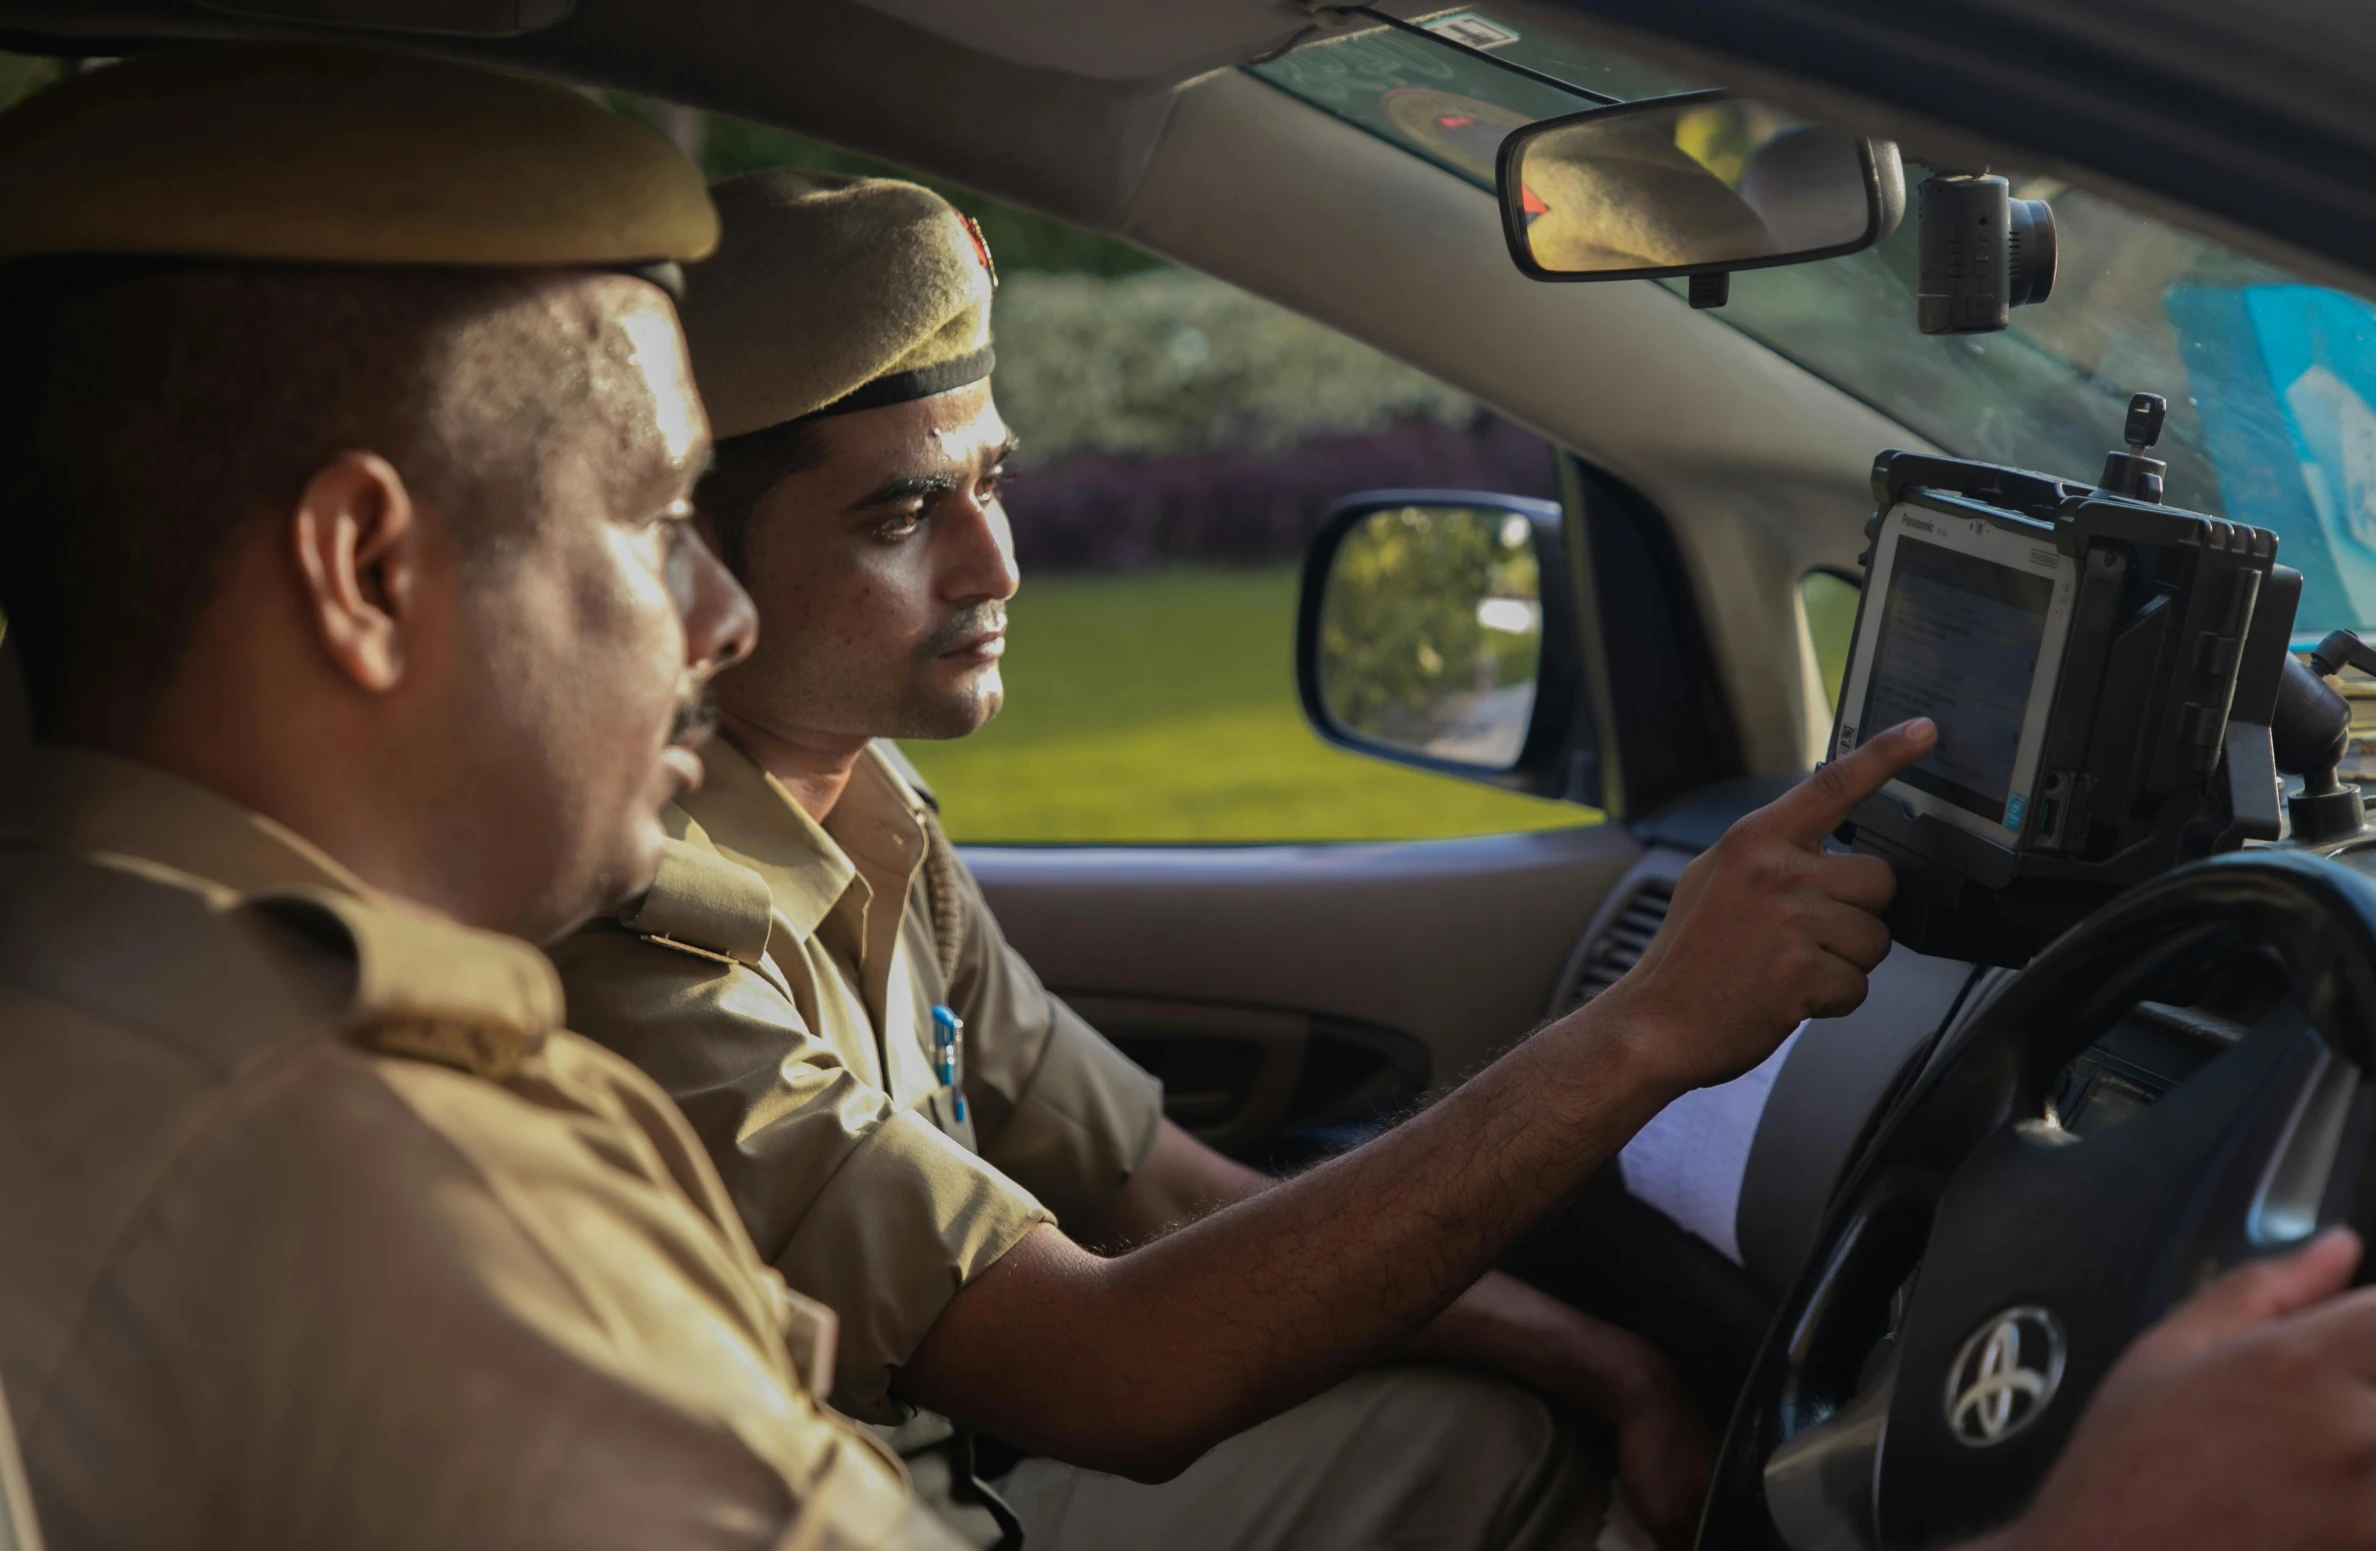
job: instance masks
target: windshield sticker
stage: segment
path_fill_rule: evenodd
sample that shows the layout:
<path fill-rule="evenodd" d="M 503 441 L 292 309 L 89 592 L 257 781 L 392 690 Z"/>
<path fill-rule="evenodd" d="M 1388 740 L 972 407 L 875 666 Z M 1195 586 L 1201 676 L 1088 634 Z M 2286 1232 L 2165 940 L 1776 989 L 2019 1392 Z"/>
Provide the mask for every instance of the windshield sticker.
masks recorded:
<path fill-rule="evenodd" d="M 1480 50 L 1491 50 L 1519 42 L 1520 35 L 1507 27 L 1472 12 L 1459 12 L 1425 21 L 1420 24 L 1428 31 L 1464 47 Z"/>

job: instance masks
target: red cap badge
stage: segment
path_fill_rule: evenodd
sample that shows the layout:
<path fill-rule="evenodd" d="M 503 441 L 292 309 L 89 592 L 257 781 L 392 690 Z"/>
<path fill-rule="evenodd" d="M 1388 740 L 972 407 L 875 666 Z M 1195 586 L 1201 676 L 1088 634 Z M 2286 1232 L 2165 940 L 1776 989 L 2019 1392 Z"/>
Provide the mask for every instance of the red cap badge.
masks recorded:
<path fill-rule="evenodd" d="M 993 292 L 998 288 L 999 279 L 986 238 L 979 223 L 970 216 L 960 214 L 960 219 L 971 240 L 978 258 L 988 276 Z"/>

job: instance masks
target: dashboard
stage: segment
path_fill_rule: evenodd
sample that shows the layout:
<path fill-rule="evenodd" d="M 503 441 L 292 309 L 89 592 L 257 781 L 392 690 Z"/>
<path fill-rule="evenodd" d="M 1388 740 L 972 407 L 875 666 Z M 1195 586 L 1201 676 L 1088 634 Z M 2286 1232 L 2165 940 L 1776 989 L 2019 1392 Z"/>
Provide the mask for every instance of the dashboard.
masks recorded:
<path fill-rule="evenodd" d="M 1735 1180 L 1700 1179 L 1703 1189 L 1732 1202 L 1731 1243 L 1707 1228 L 1707 1200 L 1674 1198 L 1671 1178 L 1647 1188 L 1629 1177 L 1630 1193 L 1728 1256 L 1758 1295 L 1778 1300 L 1791 1285 L 1815 1237 L 1833 1185 L 1884 1114 L 1952 1034 L 2013 978 L 2015 972 L 1920 955 L 1900 947 L 1873 973 L 1866 1003 L 1846 1018 L 1811 1021 L 1800 1029 L 1776 1069 L 1738 1080 L 1763 1088 L 1751 1103 L 1710 1106 L 1688 1144 L 1740 1172 Z M 2142 1002 L 2098 1039 L 2047 1086 L 2046 1121 L 2077 1138 L 2100 1134 L 2152 1105 L 2243 1038 L 2252 1019 L 2281 987 L 2230 978 L 2187 1006 Z M 1692 850 L 1655 845 L 1647 849 L 1603 905 L 1572 954 L 1549 1011 L 1556 1014 L 1589 1000 L 1629 969 L 1658 930 Z M 1749 1128 L 1746 1136 L 1724 1136 L 1724 1125 Z"/>
<path fill-rule="evenodd" d="M 2065 1069 L 2048 1095 L 2047 1120 L 2080 1139 L 2101 1133 L 2145 1110 L 2243 1038 L 2247 1027 L 2237 1020 L 2199 1009 L 2144 1002 Z"/>
<path fill-rule="evenodd" d="M 1875 970 L 1865 1004 L 1845 1018 L 1809 1021 L 1798 1034 L 1778 1070 L 1741 1079 L 1766 1085 L 1761 1102 L 1733 1107 L 1728 1123 L 1749 1128 L 1747 1137 L 1704 1136 L 1694 1142 L 1740 1158 L 1731 1256 L 1751 1286 L 1769 1300 L 1787 1291 L 1814 1237 L 1832 1185 L 1889 1099 L 1989 972 L 1955 961 L 1927 957 L 1900 948 Z M 1591 999 L 1633 965 L 1662 922 L 1677 880 L 1696 850 L 1652 843 L 1608 897 L 1580 939 L 1547 1010 L 1554 1015 Z M 1689 1210 L 1665 1214 L 1687 1224 Z"/>

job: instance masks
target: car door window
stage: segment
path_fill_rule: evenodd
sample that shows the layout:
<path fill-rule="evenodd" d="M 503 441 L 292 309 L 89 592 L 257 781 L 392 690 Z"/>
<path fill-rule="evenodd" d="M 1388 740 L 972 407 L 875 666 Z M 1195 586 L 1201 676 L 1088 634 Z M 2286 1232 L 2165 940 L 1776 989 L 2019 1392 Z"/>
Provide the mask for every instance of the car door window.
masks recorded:
<path fill-rule="evenodd" d="M 1403 838 L 1574 824 L 1588 813 L 1360 758 L 1323 745 L 1305 724 L 1295 693 L 1292 659 L 1300 550 L 1331 499 L 1362 487 L 1450 486 L 1550 496 L 1554 477 L 1548 448 L 1458 393 L 1335 332 L 1207 277 L 1165 270 L 1113 276 L 1008 269 L 996 305 L 999 401 L 1024 448 L 1007 499 L 1025 583 L 1012 608 L 1005 708 L 992 726 L 966 740 L 905 745 L 940 794 L 953 833 L 978 840 L 1225 841 Z"/>

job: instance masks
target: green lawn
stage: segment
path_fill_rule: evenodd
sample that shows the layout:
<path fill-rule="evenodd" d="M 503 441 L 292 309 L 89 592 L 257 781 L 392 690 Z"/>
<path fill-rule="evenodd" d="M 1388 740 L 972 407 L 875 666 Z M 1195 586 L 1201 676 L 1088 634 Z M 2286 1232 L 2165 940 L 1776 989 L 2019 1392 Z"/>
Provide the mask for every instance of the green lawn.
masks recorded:
<path fill-rule="evenodd" d="M 1519 797 L 1350 755 L 1323 745 L 1302 719 L 1292 678 L 1296 575 L 1292 568 L 1230 569 L 1182 566 L 1123 576 L 1068 576 L 1029 580 L 1012 608 L 1006 710 L 989 728 L 969 739 L 903 745 L 936 789 L 952 836 L 967 841 L 1251 841 L 1454 836 L 1595 822 L 1593 810 Z"/>

